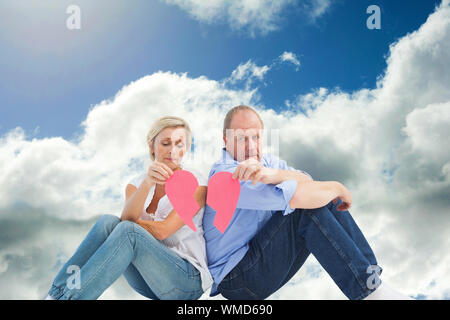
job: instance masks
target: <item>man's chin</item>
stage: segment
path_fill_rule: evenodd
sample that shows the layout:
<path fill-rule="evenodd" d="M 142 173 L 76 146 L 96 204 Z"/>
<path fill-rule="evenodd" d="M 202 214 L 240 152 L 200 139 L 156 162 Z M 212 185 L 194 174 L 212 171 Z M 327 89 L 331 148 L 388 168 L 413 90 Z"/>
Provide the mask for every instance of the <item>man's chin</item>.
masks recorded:
<path fill-rule="evenodd" d="M 255 155 L 253 156 L 245 156 L 242 158 L 235 158 L 239 163 L 245 161 L 249 159 L 254 159 L 258 161 L 260 161 L 259 157 L 257 156 L 259 155 Z"/>

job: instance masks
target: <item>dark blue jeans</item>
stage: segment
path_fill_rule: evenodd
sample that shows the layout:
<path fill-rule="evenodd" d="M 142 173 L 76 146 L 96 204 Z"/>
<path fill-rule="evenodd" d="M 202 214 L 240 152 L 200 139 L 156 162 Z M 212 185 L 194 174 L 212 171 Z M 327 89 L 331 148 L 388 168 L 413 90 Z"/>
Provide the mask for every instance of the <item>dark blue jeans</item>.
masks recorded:
<path fill-rule="evenodd" d="M 218 290 L 226 299 L 265 299 L 284 285 L 295 275 L 311 253 L 328 273 L 344 294 L 350 299 L 355 300 L 362 299 L 374 291 L 381 281 L 378 277 L 382 271 L 367 241 L 348 211 L 339 211 L 335 208 L 343 201 L 339 200 L 337 204 L 330 203 L 323 207 L 315 209 L 297 209 L 289 215 L 284 216 L 281 211 L 275 213 L 249 243 L 249 250 L 243 258 L 227 275 L 218 286 Z"/>

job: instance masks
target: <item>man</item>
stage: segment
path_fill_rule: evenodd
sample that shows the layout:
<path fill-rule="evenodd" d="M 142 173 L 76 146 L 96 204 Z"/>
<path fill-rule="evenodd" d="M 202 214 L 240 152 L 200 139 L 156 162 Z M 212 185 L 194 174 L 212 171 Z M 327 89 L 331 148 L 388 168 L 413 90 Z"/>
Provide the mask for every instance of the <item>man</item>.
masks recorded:
<path fill-rule="evenodd" d="M 403 299 L 408 298 L 386 286 L 378 277 L 382 270 L 378 265 L 375 256 L 365 238 L 348 211 L 352 203 L 351 192 L 340 183 L 335 181 L 314 181 L 308 173 L 288 166 L 286 162 L 273 155 L 262 153 L 261 133 L 263 129 L 263 123 L 259 115 L 253 108 L 246 106 L 237 106 L 230 110 L 224 120 L 223 137 L 225 145 L 222 151 L 222 158 L 212 166 L 209 178 L 218 172 L 229 172 L 240 181 L 241 191 L 235 212 L 227 228 L 223 234 L 214 226 L 215 210 L 206 204 L 203 220 L 203 224 L 209 268 L 214 280 L 210 295 L 214 296 L 220 293 L 227 299 L 265 299 L 289 281 L 312 253 L 345 295 L 350 299 Z"/>

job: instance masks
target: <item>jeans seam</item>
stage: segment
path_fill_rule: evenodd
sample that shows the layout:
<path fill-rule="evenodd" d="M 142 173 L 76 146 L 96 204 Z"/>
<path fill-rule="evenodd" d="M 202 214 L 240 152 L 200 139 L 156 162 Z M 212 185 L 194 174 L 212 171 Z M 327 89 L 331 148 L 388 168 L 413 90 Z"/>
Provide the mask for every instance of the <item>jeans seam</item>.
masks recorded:
<path fill-rule="evenodd" d="M 349 269 L 350 269 L 358 283 L 365 292 L 367 288 L 363 283 L 358 275 L 357 271 L 356 271 L 346 255 L 345 254 L 334 240 L 328 236 L 329 234 L 322 227 L 320 223 L 316 217 L 312 214 L 310 216 L 313 222 L 314 222 L 325 237 L 330 243 L 336 251 L 341 258 L 342 258 Z"/>
<path fill-rule="evenodd" d="M 163 253 L 166 258 L 172 262 L 186 274 L 189 276 L 189 272 L 185 270 L 184 269 L 183 267 L 178 264 L 178 263 L 173 260 L 171 256 L 166 253 L 166 252 L 162 250 Z M 144 236 L 136 232 L 135 231 L 135 235 L 137 235 L 145 240 L 147 240 Z M 151 246 L 155 247 L 152 243 Z"/>
<path fill-rule="evenodd" d="M 63 296 L 65 295 L 64 288 L 66 286 L 56 286 L 53 282 L 51 290 L 50 289 L 48 294 L 57 300 Z M 103 219 L 107 219 L 103 217 L 108 217 L 117 218 L 111 223 L 102 223 L 102 227 L 108 228 L 113 225 L 115 226 L 111 229 L 114 229 L 120 221 L 120 218 L 117 217 L 113 215 L 106 214 L 101 216 L 100 216 L 99 220 Z M 108 232 L 108 236 L 112 232 Z"/>
<path fill-rule="evenodd" d="M 249 292 L 247 293 L 249 293 L 254 296 L 255 299 L 260 299 L 258 295 L 246 286 L 243 288 Z"/>
<path fill-rule="evenodd" d="M 193 264 L 186 260 L 191 266 L 192 268 L 192 274 L 189 274 L 189 278 L 192 279 L 199 278 L 201 277 L 200 273 L 197 268 Z"/>
<path fill-rule="evenodd" d="M 183 293 L 188 294 L 192 296 L 195 294 L 202 292 L 203 294 L 203 290 L 202 289 L 187 291 L 181 289 L 177 287 L 173 287 L 173 288 L 166 292 L 160 294 L 159 296 L 162 298 L 162 297 L 166 296 L 174 291 L 179 291 Z"/>
<path fill-rule="evenodd" d="M 117 253 L 122 246 L 127 240 L 123 240 L 120 244 L 114 251 L 112 255 L 102 263 L 102 265 L 98 268 L 96 272 L 86 283 L 80 290 L 77 295 L 74 295 L 74 297 L 80 297 L 84 292 L 86 288 L 92 281 L 92 280 L 96 278 L 100 271 L 104 266 L 104 265 L 112 259 Z M 128 240 L 129 242 L 129 238 L 127 236 Z M 63 294 L 65 295 L 67 292 Z"/>
<path fill-rule="evenodd" d="M 367 291 L 365 292 L 353 300 L 361 300 L 365 298 L 372 293 L 370 292 L 372 291 Z"/>
<path fill-rule="evenodd" d="M 266 239 L 265 244 L 261 249 L 263 250 L 267 247 L 270 242 L 270 241 L 274 236 L 281 228 L 281 226 L 285 224 L 288 219 L 284 219 L 283 218 L 282 223 L 278 224 L 277 227 L 276 231 L 272 233 L 270 238 L 268 239 Z M 244 269 L 243 268 L 243 272 L 246 272 L 252 268 L 258 261 L 261 257 L 261 255 L 258 251 L 257 253 L 257 257 L 256 255 L 255 260 L 251 265 Z"/>
<path fill-rule="evenodd" d="M 286 275 L 286 277 L 287 277 L 292 267 L 297 259 L 304 250 L 299 250 L 292 261 L 292 262 L 290 266 Z M 286 284 L 291 279 L 289 279 L 284 283 Z M 282 285 L 281 284 L 285 279 L 285 278 L 281 281 L 280 285 Z M 278 291 L 281 287 L 281 286 L 277 289 Z M 298 273 L 298 270 L 297 271 Z"/>
<path fill-rule="evenodd" d="M 243 290 L 245 291 L 252 296 L 253 299 L 258 300 L 260 299 L 260 297 L 246 286 L 242 286 L 244 287 L 241 287 L 233 289 L 225 289 L 221 287 L 219 292 L 222 294 L 222 290 L 224 290 L 226 296 L 227 291 L 232 293 L 233 294 L 232 292 L 235 292 L 239 290 Z"/>
<path fill-rule="evenodd" d="M 230 280 L 234 279 L 253 268 L 261 257 L 261 254 L 258 252 L 252 264 L 248 266 L 244 269 L 237 275 L 233 277 L 230 273 L 230 278 L 227 279 Z M 270 241 L 281 228 L 288 220 L 288 218 L 284 217 L 286 219 L 282 219 L 281 223 L 278 224 L 276 229 L 273 233 L 272 231 L 270 238 L 266 239 L 265 245 L 261 248 L 262 250 L 266 248 L 269 245 Z M 260 298 L 256 293 L 249 289 L 247 285 L 241 288 L 244 289 L 250 294 L 253 295 L 255 299 L 260 299 Z"/>
<path fill-rule="evenodd" d="M 154 283 L 153 284 L 152 279 L 143 278 L 146 283 L 147 281 L 150 283 L 150 287 L 154 294 L 160 298 L 161 297 L 168 294 L 169 293 L 175 289 L 176 288 L 173 288 L 167 292 L 162 293 L 161 294 L 159 289 Z M 177 266 L 188 278 L 189 280 L 189 272 L 187 271 L 176 262 L 173 260 L 171 256 L 166 253 L 167 252 L 162 251 L 164 256 L 171 262 Z M 135 231 L 134 230 L 135 236 L 139 236 L 142 239 L 148 242 L 146 237 Z M 157 248 L 153 244 L 149 244 L 154 248 Z M 182 291 L 181 289 L 178 290 Z"/>
<path fill-rule="evenodd" d="M 144 281 L 150 288 L 155 295 L 159 298 L 160 295 L 156 292 L 155 293 L 155 289 L 157 286 L 153 283 L 152 279 L 147 279 L 145 278 L 141 275 L 143 277 Z M 147 240 L 144 236 L 140 235 L 135 229 L 137 225 L 138 224 L 133 224 L 133 232 L 135 236 L 139 236 L 145 240 Z M 136 256 L 136 253 L 134 252 L 133 260 L 131 261 L 134 261 Z M 127 237 L 129 238 L 128 232 L 127 232 Z M 148 281 L 150 284 L 150 285 L 146 282 Z M 135 251 L 134 248 L 133 246 L 133 251 Z M 136 265 L 135 268 L 137 268 Z M 135 243 L 136 245 L 136 240 Z"/>
<path fill-rule="evenodd" d="M 52 285 L 52 287 L 49 292 L 48 294 L 53 298 L 56 300 L 57 300 L 62 296 L 64 295 L 64 290 L 59 287 Z"/>

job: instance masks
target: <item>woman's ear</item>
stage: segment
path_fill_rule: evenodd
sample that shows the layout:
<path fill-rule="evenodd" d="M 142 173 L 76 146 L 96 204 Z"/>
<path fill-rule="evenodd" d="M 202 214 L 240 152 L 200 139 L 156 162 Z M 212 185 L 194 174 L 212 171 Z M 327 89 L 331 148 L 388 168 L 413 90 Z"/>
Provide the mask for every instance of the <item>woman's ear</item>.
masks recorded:
<path fill-rule="evenodd" d="M 153 144 L 151 143 L 148 144 L 149 148 L 149 152 L 151 158 L 152 154 L 154 158 L 154 151 Z"/>

